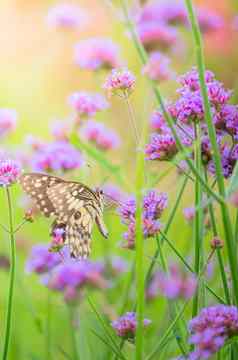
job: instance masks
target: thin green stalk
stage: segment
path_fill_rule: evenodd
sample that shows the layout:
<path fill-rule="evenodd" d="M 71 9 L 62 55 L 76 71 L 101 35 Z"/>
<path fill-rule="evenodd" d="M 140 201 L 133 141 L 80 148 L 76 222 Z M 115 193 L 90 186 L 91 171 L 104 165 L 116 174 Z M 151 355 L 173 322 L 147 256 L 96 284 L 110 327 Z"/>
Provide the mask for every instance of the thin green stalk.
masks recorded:
<path fill-rule="evenodd" d="M 137 312 L 137 316 L 138 326 L 136 332 L 136 341 L 135 360 L 142 360 L 143 356 L 143 339 L 144 341 L 143 332 L 143 325 L 144 303 L 144 291 L 145 287 L 144 266 L 143 256 L 144 254 L 144 245 L 142 217 L 142 190 L 144 186 L 144 152 L 139 148 L 137 153 L 136 170 L 136 201 L 137 205 L 136 216 L 136 286 Z"/>
<path fill-rule="evenodd" d="M 195 262 L 194 267 L 196 275 L 198 276 L 200 272 L 200 268 L 203 266 L 202 261 L 202 225 L 203 227 L 202 220 L 202 191 L 201 184 L 197 177 L 195 180 L 195 204 L 196 212 L 195 210 L 194 228 L 194 232 L 195 244 L 194 248 L 195 252 L 195 257 L 194 255 Z M 194 153 L 196 168 L 201 174 L 202 172 L 201 147 L 201 143 L 200 124 L 195 124 L 195 140 L 196 138 L 195 144 Z M 199 306 L 200 287 L 198 283 L 198 287 L 195 295 L 193 299 L 193 304 L 192 317 L 196 316 L 198 312 Z"/>
<path fill-rule="evenodd" d="M 74 311 L 75 311 L 74 307 L 69 305 L 68 307 L 69 317 L 69 324 L 70 328 L 71 342 L 72 346 L 73 358 L 75 360 L 80 360 L 80 358 L 78 352 L 77 345 L 76 334 L 76 330 L 74 326 L 74 322 L 75 320 L 74 315 L 75 315 Z"/>
<path fill-rule="evenodd" d="M 10 278 L 8 296 L 7 310 L 6 321 L 6 326 L 3 347 L 3 351 L 2 360 L 6 360 L 8 357 L 9 346 L 10 340 L 12 323 L 13 303 L 14 289 L 15 281 L 16 259 L 16 253 L 14 233 L 13 218 L 13 214 L 12 205 L 9 187 L 6 187 L 7 202 L 8 206 L 9 220 L 10 241 L 11 253 L 11 257 Z"/>
<path fill-rule="evenodd" d="M 126 103 L 130 122 L 132 130 L 134 133 L 135 138 L 137 146 L 138 146 L 140 141 L 139 132 L 137 126 L 134 110 L 129 100 L 129 96 L 126 92 L 124 95 L 124 98 Z"/>
<path fill-rule="evenodd" d="M 234 235 L 235 245 L 237 249 L 238 246 L 238 208 L 236 211 L 235 229 Z"/>
<path fill-rule="evenodd" d="M 220 197 L 224 199 L 226 195 L 225 188 L 224 178 L 222 170 L 219 148 L 217 143 L 215 127 L 213 121 L 211 109 L 205 80 L 205 65 L 202 42 L 201 35 L 197 19 L 193 7 L 192 0 L 185 0 L 192 29 L 194 39 L 198 70 L 201 89 L 205 113 L 205 120 L 207 125 L 209 138 L 210 140 L 213 154 L 213 158 L 216 172 L 217 183 Z M 232 281 L 234 292 L 235 303 L 238 305 L 238 284 L 237 261 L 237 256 L 234 245 L 232 229 L 232 226 L 228 209 L 226 202 L 220 202 L 221 211 L 224 229 L 227 248 Z"/>
<path fill-rule="evenodd" d="M 166 224 L 163 232 L 165 233 L 163 234 L 167 234 L 172 223 L 179 205 L 181 199 L 187 184 L 188 180 L 188 179 L 186 176 L 183 180 L 181 187 L 179 190 L 178 195 L 175 201 L 174 207 L 172 208 L 171 213 L 170 213 Z M 159 249 L 157 248 L 154 255 L 146 275 L 146 283 L 147 285 L 150 280 L 151 276 L 157 258 L 159 254 Z"/>
<path fill-rule="evenodd" d="M 46 360 L 51 360 L 51 296 L 50 291 L 47 291 L 47 308 L 46 325 L 45 333 L 46 347 Z"/>

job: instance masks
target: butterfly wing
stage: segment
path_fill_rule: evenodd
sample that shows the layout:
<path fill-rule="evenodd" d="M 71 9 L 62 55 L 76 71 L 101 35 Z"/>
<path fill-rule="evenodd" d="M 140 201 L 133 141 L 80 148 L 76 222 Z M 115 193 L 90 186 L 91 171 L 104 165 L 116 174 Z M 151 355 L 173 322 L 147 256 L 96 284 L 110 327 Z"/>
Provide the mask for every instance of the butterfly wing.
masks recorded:
<path fill-rule="evenodd" d="M 91 250 L 91 240 L 92 228 L 95 220 L 102 212 L 96 193 L 92 190 L 80 183 L 72 182 L 66 182 L 62 184 L 60 183 L 48 189 L 47 195 L 57 210 L 57 222 L 60 224 L 65 224 L 65 244 L 69 245 L 71 256 L 77 258 L 87 258 Z"/>
<path fill-rule="evenodd" d="M 39 173 L 28 173 L 20 176 L 19 180 L 21 185 L 23 189 L 32 199 L 43 214 L 47 217 L 57 215 L 57 210 L 54 205 L 49 198 L 47 194 L 48 189 L 59 183 L 64 183 L 64 181 L 59 178 Z"/>

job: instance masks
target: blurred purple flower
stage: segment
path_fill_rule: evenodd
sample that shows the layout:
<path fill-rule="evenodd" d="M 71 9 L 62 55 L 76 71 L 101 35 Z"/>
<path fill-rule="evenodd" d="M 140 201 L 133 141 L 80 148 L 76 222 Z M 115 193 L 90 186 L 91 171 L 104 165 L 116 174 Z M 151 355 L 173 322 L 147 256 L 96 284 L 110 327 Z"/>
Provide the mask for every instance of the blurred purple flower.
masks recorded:
<path fill-rule="evenodd" d="M 151 140 L 149 144 L 147 144 L 145 149 L 146 157 L 149 160 L 170 160 L 175 156 L 178 151 L 175 140 L 173 136 L 169 134 L 157 134 L 155 133 L 151 135 Z"/>
<path fill-rule="evenodd" d="M 87 16 L 85 11 L 79 6 L 75 4 L 65 3 L 60 3 L 50 8 L 47 17 L 47 21 L 50 26 L 61 28 L 69 28 L 71 29 L 80 27 L 86 24 L 87 20 Z"/>
<path fill-rule="evenodd" d="M 185 218 L 188 222 L 190 222 L 194 219 L 195 215 L 195 209 L 192 205 L 192 207 L 187 207 L 183 209 L 183 213 Z"/>
<path fill-rule="evenodd" d="M 77 300 L 80 295 L 80 291 L 86 286 L 94 288 L 103 289 L 107 287 L 108 285 L 103 275 L 103 267 L 101 263 L 94 262 L 90 261 L 75 261 L 71 260 L 71 261 L 61 264 L 54 268 L 48 275 L 43 278 L 43 283 L 50 289 L 58 291 L 63 292 L 65 300 L 70 302 L 71 301 Z"/>
<path fill-rule="evenodd" d="M 86 117 L 95 115 L 98 112 L 107 109 L 109 105 L 105 98 L 102 95 L 98 94 L 91 93 L 83 91 L 79 92 L 76 92 L 70 95 L 69 98 L 69 103 L 74 110 L 81 116 L 82 116 Z"/>
<path fill-rule="evenodd" d="M 111 266 L 114 273 L 117 274 L 123 273 L 128 271 L 128 262 L 126 260 L 119 256 L 114 256 L 110 258 L 111 262 Z"/>
<path fill-rule="evenodd" d="M 0 137 L 4 137 L 5 136 L 14 130 L 15 130 L 16 126 L 17 118 L 17 114 L 15 110 L 9 109 L 0 109 Z"/>
<path fill-rule="evenodd" d="M 224 26 L 224 21 L 222 17 L 215 12 L 210 9 L 206 8 L 197 8 L 196 13 L 197 13 L 197 17 L 200 28 L 200 29 L 203 33 L 207 33 L 219 30 L 220 29 Z"/>
<path fill-rule="evenodd" d="M 152 51 L 160 49 L 165 50 L 174 46 L 177 41 L 177 33 L 175 29 L 157 21 L 144 21 L 146 22 L 141 22 L 137 24 L 137 30 L 140 40 L 144 46 L 148 51 Z"/>
<path fill-rule="evenodd" d="M 83 69 L 91 70 L 93 71 L 103 69 L 111 69 L 120 66 L 119 51 L 118 47 L 111 39 L 103 38 L 91 38 L 89 39 L 83 40 L 76 45 L 75 50 L 75 60 L 77 65 L 78 65 Z"/>
<path fill-rule="evenodd" d="M 65 171 L 77 169 L 81 167 L 84 162 L 81 153 L 77 150 L 70 144 L 68 142 L 60 141 L 46 144 L 41 148 L 33 154 L 32 163 L 33 169 L 36 171 L 49 171 L 47 172 L 56 171 Z"/>
<path fill-rule="evenodd" d="M 135 83 L 135 77 L 128 69 L 124 68 L 120 69 L 113 69 L 106 79 L 106 80 L 103 86 L 107 91 L 109 95 L 113 93 L 115 93 L 119 90 L 120 91 L 128 94 L 129 93 L 134 89 Z"/>
<path fill-rule="evenodd" d="M 156 297 L 158 293 L 162 293 L 166 297 L 170 299 L 176 299 L 181 298 L 188 299 L 192 297 L 196 289 L 197 283 L 196 278 L 192 275 L 181 271 L 177 265 L 173 264 L 170 268 L 169 274 L 167 274 L 160 272 L 155 273 L 149 286 L 147 292 L 147 297 L 150 299 Z"/>
<path fill-rule="evenodd" d="M 104 150 L 110 150 L 119 147 L 120 143 L 120 139 L 116 132 L 112 130 L 107 128 L 103 123 L 97 122 L 93 120 L 89 120 L 83 124 L 80 129 L 80 135 L 85 139 L 95 144 L 99 149 Z"/>
<path fill-rule="evenodd" d="M 233 26 L 234 30 L 238 30 L 238 15 L 236 15 L 233 20 Z"/>
<path fill-rule="evenodd" d="M 112 326 L 115 330 L 117 335 L 122 338 L 126 340 L 133 340 L 135 337 L 135 335 L 137 327 L 137 323 L 136 314 L 133 312 L 127 312 L 127 313 L 111 323 Z M 144 319 L 143 321 L 144 327 L 147 327 L 151 322 L 152 321 L 148 319 Z"/>
<path fill-rule="evenodd" d="M 118 186 L 111 183 L 107 183 L 102 186 L 101 187 L 106 198 L 108 198 L 110 204 L 110 199 L 113 203 L 115 200 L 115 203 L 119 203 L 122 201 L 124 201 L 127 195 L 121 190 Z"/>
<path fill-rule="evenodd" d="M 32 247 L 31 253 L 26 263 L 26 267 L 25 268 L 28 273 L 30 273 L 34 272 L 38 274 L 40 274 L 48 272 L 58 265 L 63 261 L 58 253 L 53 253 L 48 250 L 50 249 L 49 245 L 41 244 Z"/>
<path fill-rule="evenodd" d="M 150 53 L 147 64 L 143 67 L 143 73 L 145 74 L 151 79 L 158 82 L 165 81 L 173 77 L 173 73 L 170 68 L 170 60 L 169 58 L 158 51 L 157 51 Z"/>
<path fill-rule="evenodd" d="M 51 132 L 56 141 L 67 141 L 69 138 L 71 127 L 68 121 L 54 121 L 51 125 Z"/>
<path fill-rule="evenodd" d="M 189 359 L 194 360 L 207 359 L 214 354 L 219 351 L 226 341 L 233 336 L 238 334 L 238 311 L 237 307 L 233 306 L 223 305 L 220 304 L 202 309 L 199 315 L 191 320 L 189 324 L 189 330 L 191 334 L 189 341 L 195 348 L 193 352 L 190 355 Z"/>
<path fill-rule="evenodd" d="M 20 175 L 22 170 L 20 165 L 19 162 L 9 159 L 0 159 L 0 186 L 9 186 L 16 182 L 17 182 L 18 178 Z"/>

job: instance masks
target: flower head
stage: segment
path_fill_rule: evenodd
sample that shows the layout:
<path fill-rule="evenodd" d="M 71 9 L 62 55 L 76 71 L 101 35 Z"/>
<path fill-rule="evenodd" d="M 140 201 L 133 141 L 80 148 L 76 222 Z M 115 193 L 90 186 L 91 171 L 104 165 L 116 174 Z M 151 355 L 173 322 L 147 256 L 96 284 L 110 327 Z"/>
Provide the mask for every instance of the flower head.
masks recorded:
<path fill-rule="evenodd" d="M 166 297 L 170 299 L 174 299 L 181 298 L 188 299 L 192 297 L 196 289 L 197 283 L 196 279 L 193 275 L 187 274 L 179 269 L 177 265 L 170 265 L 170 271 L 168 275 L 162 272 L 158 272 L 154 275 L 150 284 L 147 291 L 147 295 L 150 299 L 156 297 L 159 291 Z"/>
<path fill-rule="evenodd" d="M 109 105 L 105 98 L 101 95 L 99 94 L 95 94 L 83 91 L 81 92 L 76 92 L 70 95 L 69 98 L 69 103 L 71 106 L 80 116 L 85 117 L 92 116 L 96 114 L 98 112 L 106 109 Z"/>
<path fill-rule="evenodd" d="M 34 153 L 32 161 L 33 168 L 37 171 L 49 171 L 47 172 L 56 171 L 65 171 L 72 170 L 80 168 L 83 164 L 83 159 L 81 153 L 77 150 L 70 144 L 64 141 L 52 142 L 54 143 L 44 144 L 46 145 Z"/>
<path fill-rule="evenodd" d="M 127 313 L 111 323 L 112 326 L 115 330 L 117 335 L 122 338 L 126 340 L 133 340 L 135 336 L 137 325 L 136 314 L 133 312 L 127 312 Z M 148 326 L 151 322 L 150 320 L 144 318 L 143 323 L 144 327 Z"/>
<path fill-rule="evenodd" d="M 203 309 L 198 316 L 192 319 L 189 324 L 189 330 L 191 334 L 189 341 L 194 345 L 195 349 L 190 355 L 191 360 L 207 359 L 218 351 L 224 345 L 225 341 L 234 335 L 238 335 L 238 311 L 237 307 L 233 306 L 223 305 L 217 305 L 209 307 Z"/>
<path fill-rule="evenodd" d="M 4 137 L 15 129 L 17 120 L 17 114 L 15 110 L 9 109 L 0 109 L 0 137 Z"/>
<path fill-rule="evenodd" d="M 137 26 L 137 30 L 140 40 L 147 50 L 152 51 L 160 49 L 165 50 L 175 45 L 177 41 L 177 33 L 175 29 L 163 23 L 156 21 L 146 21 L 144 22 L 140 22 Z"/>
<path fill-rule="evenodd" d="M 221 16 L 209 9 L 205 8 L 198 8 L 196 12 L 197 12 L 197 16 L 199 25 L 201 30 L 203 33 L 207 33 L 219 30 L 220 29 L 224 26 L 224 22 Z"/>
<path fill-rule="evenodd" d="M 117 46 L 111 39 L 103 38 L 92 38 L 85 40 L 83 40 L 76 45 L 75 52 L 75 60 L 77 64 L 83 69 L 91 70 L 110 69 L 120 66 L 119 51 Z"/>
<path fill-rule="evenodd" d="M 80 295 L 81 290 L 87 286 L 95 288 L 103 289 L 107 287 L 107 283 L 103 276 L 103 266 L 99 263 L 94 262 L 90 261 L 79 261 L 81 262 L 71 260 L 70 262 L 66 262 L 59 265 L 52 270 L 48 275 L 44 277 L 43 281 L 46 286 L 50 289 L 57 291 L 62 292 L 66 301 L 72 301 L 77 300 Z"/>
<path fill-rule="evenodd" d="M 170 65 L 170 59 L 158 51 L 154 52 L 152 52 L 149 57 L 147 64 L 145 65 L 143 69 L 143 73 L 145 74 L 151 79 L 159 82 L 164 81 L 170 79 L 173 75 L 169 65 Z"/>
<path fill-rule="evenodd" d="M 157 134 L 155 133 L 151 135 L 151 141 L 148 145 L 147 143 L 145 150 L 146 156 L 148 160 L 169 160 L 173 158 L 176 154 L 178 152 L 175 140 L 173 136 L 169 134 Z"/>
<path fill-rule="evenodd" d="M 132 91 L 135 85 L 135 77 L 130 71 L 125 68 L 121 69 L 113 69 L 106 79 L 106 80 L 103 86 L 108 92 L 109 94 L 114 93 L 118 91 L 129 93 Z"/>
<path fill-rule="evenodd" d="M 66 121 L 56 121 L 51 124 L 51 132 L 56 141 L 66 141 L 69 139 L 70 131 L 70 124 Z"/>
<path fill-rule="evenodd" d="M 88 120 L 87 122 L 83 124 L 80 130 L 80 133 L 83 138 L 95 144 L 99 149 L 104 150 L 109 150 L 117 148 L 120 144 L 120 139 L 116 132 L 112 130 L 107 128 L 103 123 L 97 122 L 93 120 Z"/>
<path fill-rule="evenodd" d="M 80 27 L 86 23 L 87 21 L 87 16 L 84 10 L 79 6 L 75 4 L 65 3 L 61 3 L 49 9 L 49 11 L 47 17 L 47 21 L 49 25 L 54 27 L 61 28 L 69 28 L 71 29 Z"/>
<path fill-rule="evenodd" d="M 49 249 L 49 245 L 41 244 L 40 245 L 36 245 L 32 247 L 31 253 L 27 261 L 26 266 L 26 271 L 30 273 L 34 272 L 38 274 L 40 274 L 48 272 L 51 270 L 56 266 L 61 263 L 62 260 L 59 254 L 50 252 Z"/>
<path fill-rule="evenodd" d="M 9 159 L 1 159 L 0 162 L 0 186 L 9 186 L 16 182 L 21 173 L 21 168 L 20 164 L 16 161 Z"/>

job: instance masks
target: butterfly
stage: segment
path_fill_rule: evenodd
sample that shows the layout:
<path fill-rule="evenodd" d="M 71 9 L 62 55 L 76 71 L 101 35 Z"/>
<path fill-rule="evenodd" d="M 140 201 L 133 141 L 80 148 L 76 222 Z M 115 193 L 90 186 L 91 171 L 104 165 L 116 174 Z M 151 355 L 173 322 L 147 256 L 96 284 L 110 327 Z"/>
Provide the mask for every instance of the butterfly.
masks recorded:
<path fill-rule="evenodd" d="M 26 173 L 21 175 L 19 181 L 24 191 L 30 196 L 44 216 L 49 217 L 53 217 L 54 219 L 51 229 L 51 235 L 55 230 L 59 228 L 64 230 L 64 244 L 69 246 L 71 257 L 82 259 L 86 259 L 89 255 L 91 251 L 91 238 L 93 225 L 96 223 L 101 234 L 106 238 L 108 237 L 108 232 L 105 224 L 103 220 L 104 198 L 103 191 L 98 189 L 95 191 L 80 182 L 67 181 L 57 177 L 39 173 Z"/>

